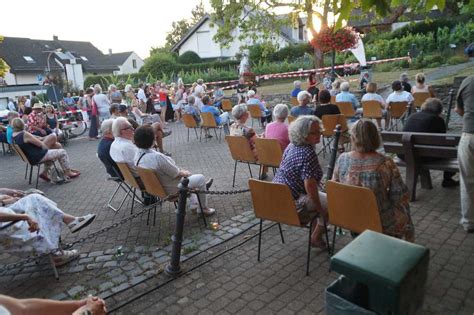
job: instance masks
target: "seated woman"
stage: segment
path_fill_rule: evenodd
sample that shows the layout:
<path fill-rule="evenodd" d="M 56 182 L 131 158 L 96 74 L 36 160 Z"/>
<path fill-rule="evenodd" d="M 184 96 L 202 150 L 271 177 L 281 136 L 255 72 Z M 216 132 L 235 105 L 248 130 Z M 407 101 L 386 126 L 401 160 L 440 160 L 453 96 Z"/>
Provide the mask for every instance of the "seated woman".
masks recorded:
<path fill-rule="evenodd" d="M 87 226 L 95 219 L 96 214 L 90 214 L 80 217 L 76 217 L 62 212 L 53 201 L 39 194 L 35 194 L 25 195 L 25 192 L 9 189 L 0 189 L 0 251 L 5 252 L 28 256 L 32 254 L 39 255 L 49 253 L 59 248 L 59 242 L 62 225 L 65 223 L 71 232 L 75 233 Z M 61 266 L 78 257 L 79 255 L 77 250 L 68 250 L 55 253 L 54 261 L 56 266 Z M 18 222 L 11 224 L 12 220 Z"/>
<path fill-rule="evenodd" d="M 371 82 L 367 84 L 366 88 L 366 92 L 363 96 L 361 100 L 361 102 L 370 101 L 376 101 L 381 104 L 380 105 L 382 110 L 382 116 L 384 117 L 385 121 L 385 128 L 387 128 L 390 124 L 390 117 L 387 110 L 387 105 L 384 99 L 381 95 L 377 94 L 377 84 L 373 82 Z M 381 119 L 377 118 L 376 120 L 379 128 L 380 130 L 382 128 L 381 121 Z"/>
<path fill-rule="evenodd" d="M 429 93 L 429 94 L 431 98 L 435 97 L 434 91 L 433 90 L 431 86 L 427 84 L 425 84 L 425 80 L 426 80 L 424 73 L 419 73 L 415 75 L 416 82 L 415 86 L 412 87 L 411 92 L 412 94 L 419 93 Z"/>
<path fill-rule="evenodd" d="M 48 175 L 52 165 L 51 161 L 58 160 L 66 177 L 71 178 L 79 177 L 80 173 L 70 167 L 69 157 L 64 149 L 49 149 L 47 145 L 28 132 L 24 130 L 24 122 L 19 118 L 12 119 L 13 137 L 13 143 L 19 146 L 25 154 L 31 164 L 35 164 L 45 162 L 43 171 L 40 175 L 40 178 L 48 182 L 51 180 Z"/>
<path fill-rule="evenodd" d="M 320 142 L 320 138 L 322 125 L 321 121 L 316 116 L 303 115 L 291 123 L 289 127 L 289 137 L 291 142 L 285 151 L 279 168 L 273 182 L 287 185 L 290 189 L 296 204 L 300 218 L 302 222 L 307 222 L 317 214 L 325 220 L 318 220 L 318 224 L 312 233 L 311 242 L 312 246 L 318 247 L 323 249 L 328 246 L 323 239 L 324 230 L 324 221 L 327 221 L 327 206 L 326 195 L 318 190 L 323 174 L 315 149 L 315 145 Z"/>
<path fill-rule="evenodd" d="M 368 120 L 363 119 L 355 123 L 351 130 L 351 139 L 353 151 L 341 154 L 336 164 L 333 177 L 333 180 L 346 184 L 370 188 L 374 193 L 376 197 L 384 234 L 400 238 L 404 238 L 408 241 L 414 242 L 414 227 L 410 216 L 408 188 L 404 183 L 397 167 L 392 159 L 375 151 L 380 145 L 380 138 L 375 124 Z"/>
<path fill-rule="evenodd" d="M 212 183 L 212 179 L 206 182 L 205 177 L 200 174 L 196 174 L 192 175 L 189 171 L 179 168 L 173 159 L 152 149 L 155 137 L 153 127 L 146 125 L 136 128 L 134 135 L 134 143 L 139 149 L 136 153 L 134 159 L 134 164 L 138 167 L 155 170 L 164 189 L 167 194 L 172 194 L 178 192 L 178 185 L 182 177 L 188 177 L 189 181 L 189 188 L 197 189 L 204 191 L 208 189 Z M 205 194 L 199 194 L 203 209 L 204 214 L 207 216 L 214 214 L 215 210 L 207 206 L 207 199 Z M 201 211 L 196 194 L 192 194 L 190 198 L 191 200 L 189 208 L 198 213 Z"/>
<path fill-rule="evenodd" d="M 329 115 L 340 114 L 340 112 L 339 108 L 335 104 L 331 104 L 331 95 L 329 91 L 327 90 L 321 90 L 319 93 L 319 97 L 320 105 L 315 108 L 314 115 L 317 116 L 320 120 L 325 115 Z"/>
<path fill-rule="evenodd" d="M 63 132 L 62 131 L 59 127 L 59 125 L 57 115 L 53 106 L 51 105 L 47 105 L 45 109 L 46 111 L 46 120 L 48 128 L 52 130 L 52 132 L 54 135 L 55 133 L 58 138 L 61 138 Z"/>
<path fill-rule="evenodd" d="M 276 120 L 268 124 L 265 129 L 265 138 L 273 139 L 277 139 L 279 142 L 283 153 L 286 148 L 290 142 L 288 134 L 288 125 L 284 123 L 289 113 L 287 105 L 283 104 L 279 104 L 274 107 L 273 114 Z"/>

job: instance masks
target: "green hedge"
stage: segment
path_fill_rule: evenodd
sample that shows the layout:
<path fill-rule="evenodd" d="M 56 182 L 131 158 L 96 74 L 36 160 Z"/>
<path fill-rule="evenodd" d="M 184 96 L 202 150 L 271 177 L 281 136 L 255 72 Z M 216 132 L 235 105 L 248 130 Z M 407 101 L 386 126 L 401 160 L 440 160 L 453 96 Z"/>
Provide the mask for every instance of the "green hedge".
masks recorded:
<path fill-rule="evenodd" d="M 196 52 L 192 51 L 186 51 L 177 58 L 178 63 L 183 64 L 188 64 L 199 63 L 202 61 L 200 57 Z"/>

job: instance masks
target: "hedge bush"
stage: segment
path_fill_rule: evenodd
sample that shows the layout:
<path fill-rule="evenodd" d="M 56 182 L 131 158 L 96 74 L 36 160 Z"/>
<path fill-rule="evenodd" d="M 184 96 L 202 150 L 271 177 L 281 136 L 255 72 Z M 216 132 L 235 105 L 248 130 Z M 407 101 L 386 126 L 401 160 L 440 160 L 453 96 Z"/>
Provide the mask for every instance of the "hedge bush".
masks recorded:
<path fill-rule="evenodd" d="M 202 61 L 199 55 L 193 51 L 186 51 L 177 58 L 177 62 L 181 64 L 193 64 L 202 62 Z"/>

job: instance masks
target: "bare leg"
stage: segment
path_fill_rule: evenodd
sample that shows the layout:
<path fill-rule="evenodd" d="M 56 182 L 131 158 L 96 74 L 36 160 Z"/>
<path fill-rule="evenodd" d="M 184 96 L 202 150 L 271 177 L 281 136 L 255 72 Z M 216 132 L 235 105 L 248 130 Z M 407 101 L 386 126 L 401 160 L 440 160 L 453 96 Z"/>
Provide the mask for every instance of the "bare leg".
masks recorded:
<path fill-rule="evenodd" d="M 50 149 L 59 149 L 63 147 L 57 142 L 57 136 L 53 133 L 43 138 L 43 143 Z"/>
<path fill-rule="evenodd" d="M 381 119 L 379 118 L 377 118 L 376 121 L 379 128 L 380 130 L 382 128 L 381 121 Z"/>
<path fill-rule="evenodd" d="M 163 130 L 160 123 L 156 123 L 152 124 L 152 126 L 153 129 L 155 134 L 155 138 L 156 146 L 158 147 L 159 151 L 163 153 L 164 152 L 163 147 Z"/>
<path fill-rule="evenodd" d="M 166 114 L 167 106 L 161 106 L 161 121 L 164 123 L 166 123 Z"/>

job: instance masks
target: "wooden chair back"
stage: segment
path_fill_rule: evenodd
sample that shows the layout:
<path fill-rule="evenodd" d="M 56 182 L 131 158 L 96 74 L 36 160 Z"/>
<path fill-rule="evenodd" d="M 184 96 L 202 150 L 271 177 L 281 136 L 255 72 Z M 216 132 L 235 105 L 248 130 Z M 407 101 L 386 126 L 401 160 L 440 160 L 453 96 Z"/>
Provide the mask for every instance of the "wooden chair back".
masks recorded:
<path fill-rule="evenodd" d="M 430 98 L 431 96 L 429 92 L 415 92 L 414 94 L 413 92 L 414 102 L 414 106 L 417 106 L 415 107 L 420 108 L 422 104 L 426 101 L 426 99 Z"/>
<path fill-rule="evenodd" d="M 265 166 L 273 167 L 278 168 L 281 162 L 283 153 L 280 143 L 276 139 L 260 138 L 256 138 L 255 143 L 258 159 L 258 163 Z"/>
<path fill-rule="evenodd" d="M 221 103 L 222 110 L 226 112 L 231 112 L 233 107 L 231 101 L 228 99 L 223 99 Z"/>
<path fill-rule="evenodd" d="M 243 136 L 230 136 L 226 135 L 225 139 L 228 145 L 232 158 L 237 161 L 242 161 L 252 163 L 256 163 L 256 160 L 252 151 L 249 144 L 248 139 Z"/>
<path fill-rule="evenodd" d="M 197 128 L 199 127 L 196 122 L 194 118 L 191 114 L 187 114 L 185 113 L 181 116 L 183 117 L 183 121 L 185 125 L 185 127 L 190 128 Z"/>
<path fill-rule="evenodd" d="M 141 190 L 141 188 L 137 180 L 131 171 L 130 168 L 127 163 L 122 162 L 118 162 L 116 163 L 119 169 L 123 176 L 125 182 L 132 187 L 137 189 Z"/>
<path fill-rule="evenodd" d="M 362 104 L 363 112 L 363 116 L 366 118 L 382 118 L 382 105 L 380 102 L 373 100 L 369 101 L 363 101 Z"/>
<path fill-rule="evenodd" d="M 348 131 L 347 122 L 343 114 L 334 114 L 332 115 L 323 115 L 322 117 L 322 121 L 324 129 L 323 128 L 322 135 L 325 137 L 330 137 L 334 136 L 336 127 L 339 123 L 341 126 L 341 131 Z"/>
<path fill-rule="evenodd" d="M 15 151 L 24 163 L 31 164 L 28 159 L 27 157 L 21 148 L 16 144 L 12 144 L 12 146 Z"/>
<path fill-rule="evenodd" d="M 331 96 L 330 101 L 331 104 L 336 104 L 336 96 L 334 95 L 335 96 Z"/>
<path fill-rule="evenodd" d="M 298 101 L 296 97 L 291 97 L 290 99 L 290 103 L 293 108 L 293 106 L 297 106 L 299 105 Z"/>
<path fill-rule="evenodd" d="M 383 233 L 377 202 L 373 191 L 368 188 L 343 184 L 331 180 L 326 183 L 328 205 L 329 223 L 349 230 L 357 233 L 361 233 L 368 229 L 374 231 Z"/>
<path fill-rule="evenodd" d="M 214 115 L 210 112 L 204 112 L 202 113 L 201 114 L 202 121 L 201 123 L 201 127 L 210 128 L 216 128 L 218 127 L 215 120 Z"/>
<path fill-rule="evenodd" d="M 391 118 L 400 119 L 407 110 L 408 108 L 408 102 L 390 102 L 389 105 L 389 113 Z"/>
<path fill-rule="evenodd" d="M 255 215 L 255 217 L 262 219 L 294 226 L 301 226 L 296 207 L 295 202 L 287 185 L 253 179 L 249 179 L 249 184 Z"/>
<path fill-rule="evenodd" d="M 156 170 L 137 167 L 137 171 L 144 186 L 146 192 L 151 195 L 154 196 L 161 198 L 159 199 L 164 199 L 167 195 L 155 171 Z"/>
<path fill-rule="evenodd" d="M 260 105 L 251 105 L 247 104 L 247 108 L 249 112 L 252 119 L 260 119 L 262 116 L 262 112 L 259 106 Z"/>
<path fill-rule="evenodd" d="M 296 117 L 292 116 L 293 115 L 288 115 L 287 120 L 288 118 L 288 123 L 291 124 L 295 119 L 296 121 Z"/>
<path fill-rule="evenodd" d="M 337 105 L 339 109 L 341 114 L 342 114 L 347 118 L 351 118 L 355 116 L 356 114 L 354 110 L 353 106 L 351 102 L 336 102 L 336 106 Z"/>

